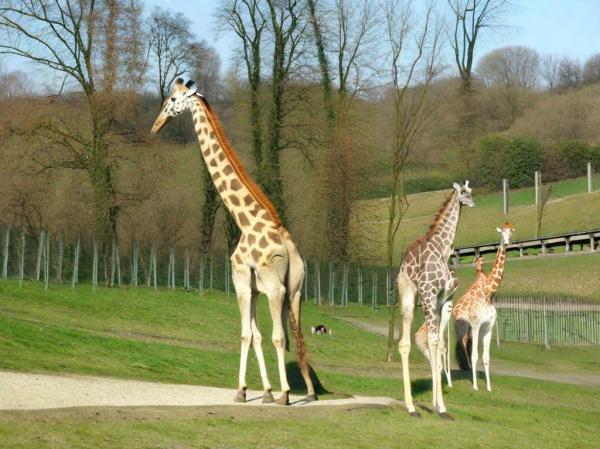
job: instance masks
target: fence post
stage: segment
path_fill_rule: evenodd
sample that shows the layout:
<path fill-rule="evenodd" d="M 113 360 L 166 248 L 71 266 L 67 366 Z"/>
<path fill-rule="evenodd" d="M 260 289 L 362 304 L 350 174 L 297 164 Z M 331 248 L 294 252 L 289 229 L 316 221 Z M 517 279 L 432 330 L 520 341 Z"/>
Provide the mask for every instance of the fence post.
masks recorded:
<path fill-rule="evenodd" d="M 50 270 L 50 239 L 49 234 L 50 233 L 46 232 L 46 239 L 44 247 L 44 289 L 48 289 L 49 284 Z"/>
<path fill-rule="evenodd" d="M 78 283 L 78 269 L 79 265 L 80 243 L 80 236 L 78 236 L 76 244 L 74 248 L 73 269 L 71 284 L 73 289 Z"/>
<path fill-rule="evenodd" d="M 153 279 L 153 286 L 154 290 L 157 290 L 157 259 L 156 248 L 156 244 L 157 243 L 153 242 L 152 247 L 152 265 L 153 269 L 152 273 Z"/>
<path fill-rule="evenodd" d="M 23 284 L 24 277 L 25 255 L 25 248 L 26 242 L 25 229 L 23 226 L 22 230 L 21 241 L 20 255 L 19 266 L 19 285 L 22 286 Z"/>
<path fill-rule="evenodd" d="M 133 241 L 132 256 L 132 264 L 131 285 L 137 288 L 138 284 L 138 271 L 139 249 L 139 242 L 136 240 Z"/>
<path fill-rule="evenodd" d="M 187 291 L 191 290 L 190 281 L 190 262 L 189 251 L 190 250 L 186 249 L 184 255 L 184 289 Z"/>
<path fill-rule="evenodd" d="M 587 162 L 587 187 L 588 193 L 592 193 L 593 192 L 592 177 L 592 164 L 591 162 Z"/>
<path fill-rule="evenodd" d="M 40 279 L 42 265 L 42 255 L 45 238 L 44 235 L 44 231 L 40 231 L 38 243 L 37 263 L 36 266 L 36 280 L 39 281 Z"/>
<path fill-rule="evenodd" d="M 507 179 L 503 179 L 503 211 L 504 215 L 508 214 L 509 207 L 509 203 L 508 194 L 509 194 L 508 181 Z"/>
<path fill-rule="evenodd" d="M 8 275 L 8 264 L 10 244 L 10 229 L 11 228 L 7 227 L 5 232 L 4 247 L 3 260 L 2 271 L 2 275 L 3 279 L 7 279 Z"/>
<path fill-rule="evenodd" d="M 209 289 L 212 293 L 213 289 L 213 285 L 214 269 L 213 257 L 211 256 L 210 256 L 209 263 L 209 277 L 210 275 L 209 284 Z"/>
<path fill-rule="evenodd" d="M 171 246 L 170 253 L 170 266 L 169 264 L 170 270 L 170 275 L 171 283 L 170 287 L 171 289 L 175 289 L 176 288 L 175 281 L 175 248 Z"/>
<path fill-rule="evenodd" d="M 358 267 L 358 298 L 359 304 L 362 308 L 363 302 L 363 285 L 362 270 L 360 264 Z"/>
<path fill-rule="evenodd" d="M 317 259 L 316 266 L 316 272 L 317 292 L 317 296 L 316 301 L 318 305 L 321 305 L 321 297 L 322 299 L 321 290 L 321 276 L 320 267 L 320 263 Z"/>
<path fill-rule="evenodd" d="M 58 248 L 57 264 L 56 268 L 57 276 L 57 282 L 62 284 L 62 274 L 64 254 L 64 238 L 62 230 L 59 234 L 57 242 Z"/>
<path fill-rule="evenodd" d="M 97 285 L 98 279 L 98 246 L 96 241 L 94 238 L 93 243 L 93 258 L 92 277 L 92 281 L 93 289 L 95 290 Z"/>
<path fill-rule="evenodd" d="M 205 262 L 205 257 L 201 256 L 200 266 L 199 285 L 199 295 L 202 296 L 204 295 L 204 282 Z"/>
<path fill-rule="evenodd" d="M 534 180 L 535 188 L 534 193 L 535 191 L 535 206 L 538 207 L 540 202 L 540 197 L 541 191 L 540 187 L 541 181 L 540 171 L 535 171 L 534 176 Z"/>
<path fill-rule="evenodd" d="M 546 350 L 550 349 L 548 330 L 547 315 L 547 310 L 546 299 L 544 296 L 543 303 L 543 313 L 544 333 L 544 345 Z"/>

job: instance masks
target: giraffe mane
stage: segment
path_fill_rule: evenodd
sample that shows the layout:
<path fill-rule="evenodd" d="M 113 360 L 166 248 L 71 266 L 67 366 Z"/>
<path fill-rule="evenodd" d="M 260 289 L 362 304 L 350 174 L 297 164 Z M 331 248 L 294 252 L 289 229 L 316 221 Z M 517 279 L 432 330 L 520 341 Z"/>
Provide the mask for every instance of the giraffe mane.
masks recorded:
<path fill-rule="evenodd" d="M 428 239 L 433 235 L 437 228 L 441 223 L 445 214 L 446 214 L 450 206 L 450 204 L 454 196 L 454 191 L 450 194 L 449 194 L 441 207 L 435 216 L 433 223 L 430 226 L 425 238 Z"/>
<path fill-rule="evenodd" d="M 252 179 L 233 148 L 225 134 L 221 123 L 218 117 L 204 96 L 197 96 L 206 109 L 208 119 L 224 152 L 240 180 L 245 186 L 256 201 L 267 209 L 272 219 L 278 227 L 282 226 L 281 220 L 274 206 L 261 189 Z"/>

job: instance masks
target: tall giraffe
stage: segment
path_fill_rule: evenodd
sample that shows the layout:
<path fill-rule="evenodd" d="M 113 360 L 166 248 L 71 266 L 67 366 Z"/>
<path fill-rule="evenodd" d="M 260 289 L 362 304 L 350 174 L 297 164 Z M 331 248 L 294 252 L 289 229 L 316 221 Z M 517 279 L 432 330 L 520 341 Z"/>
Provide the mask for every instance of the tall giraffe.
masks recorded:
<path fill-rule="evenodd" d="M 464 357 L 459 356 L 458 358 L 461 369 L 469 369 L 469 364 L 472 371 L 473 388 L 478 391 L 477 380 L 477 370 L 479 335 L 481 331 L 483 343 L 483 362 L 485 373 L 487 390 L 491 392 L 491 387 L 489 375 L 490 345 L 493 327 L 496 319 L 496 310 L 492 302 L 492 297 L 500 286 L 503 276 L 506 254 L 506 245 L 510 244 L 510 240 L 514 230 L 510 224 L 506 223 L 500 228 L 496 228 L 500 234 L 501 238 L 494 265 L 489 275 L 484 275 L 482 282 L 476 282 L 459 300 L 453 310 L 452 314 L 455 321 L 457 344 L 462 350 Z M 468 350 L 469 342 L 471 346 L 470 361 Z"/>
<path fill-rule="evenodd" d="M 442 338 L 441 341 L 445 347 L 441 352 L 441 364 L 446 376 L 448 386 L 452 387 L 450 363 L 450 328 L 448 325 L 447 338 Z M 428 348 L 427 329 L 426 322 L 424 322 L 415 334 L 415 345 L 428 361 L 430 358 Z M 474 263 L 476 270 L 476 279 L 474 283 L 470 288 L 471 289 L 475 288 L 480 283 L 485 282 L 486 277 L 483 271 L 483 257 L 480 256 L 475 259 Z"/>
<path fill-rule="evenodd" d="M 451 297 L 457 287 L 457 281 L 448 264 L 462 206 L 475 207 L 467 181 L 463 186 L 454 183 L 453 190 L 438 213 L 427 234 L 414 242 L 406 251 L 397 279 L 397 286 L 401 302 L 401 312 L 403 317 L 402 334 L 399 344 L 399 351 L 402 359 L 405 402 L 411 416 L 419 417 L 420 415 L 415 409 L 412 398 L 409 368 L 409 356 L 411 344 L 411 326 L 414 315 L 415 298 L 417 294 L 421 297 L 427 329 L 432 379 L 432 400 L 433 406 L 443 418 L 450 418 L 446 411 L 441 388 L 440 353 L 443 349 L 443 334 L 448 323 L 452 307 Z M 438 315 L 440 324 L 438 328 Z"/>
<path fill-rule="evenodd" d="M 290 387 L 287 380 L 285 364 L 286 322 L 288 317 L 295 337 L 298 361 L 308 392 L 305 401 L 317 400 L 309 374 L 310 367 L 301 329 L 300 314 L 300 288 L 305 275 L 303 262 L 290 235 L 283 226 L 273 205 L 251 178 L 228 141 L 217 116 L 205 98 L 198 93 L 192 81 L 185 83 L 180 77 L 174 84 L 170 97 L 166 99 L 162 109 L 153 126 L 152 133 L 156 135 L 171 118 L 187 110 L 191 111 L 202 154 L 215 185 L 225 205 L 232 215 L 241 231 L 241 237 L 237 247 L 231 257 L 233 280 L 237 294 L 241 318 L 241 350 L 238 389 L 235 400 L 243 403 L 246 399 L 246 371 L 249 348 L 254 347 L 263 384 L 263 403 L 273 402 L 272 388 L 268 379 L 262 347 L 262 337 L 257 324 L 256 309 L 259 292 L 266 294 L 273 323 L 272 340 L 277 353 L 281 389 L 282 393 L 276 403 L 288 406 Z"/>

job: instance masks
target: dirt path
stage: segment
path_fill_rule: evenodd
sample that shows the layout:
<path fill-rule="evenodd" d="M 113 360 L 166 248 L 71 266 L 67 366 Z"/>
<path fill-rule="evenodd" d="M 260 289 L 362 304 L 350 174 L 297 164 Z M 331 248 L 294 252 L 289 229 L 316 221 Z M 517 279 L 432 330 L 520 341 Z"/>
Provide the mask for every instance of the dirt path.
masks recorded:
<path fill-rule="evenodd" d="M 248 403 L 242 404 L 234 403 L 235 390 L 231 389 L 188 385 L 168 384 L 87 376 L 32 374 L 28 373 L 0 372 L 0 410 L 32 410 L 77 407 L 88 407 L 115 406 L 119 407 L 140 406 L 219 406 L 228 405 L 251 406 L 262 405 L 261 400 L 262 392 L 247 390 Z M 374 397 L 356 396 L 351 398 L 319 401 L 307 403 L 302 400 L 302 396 L 290 396 L 291 406 L 316 407 L 335 405 L 359 405 L 386 406 L 401 403 L 389 397 Z"/>
<path fill-rule="evenodd" d="M 553 372 L 541 372 L 525 369 L 510 364 L 505 364 L 500 360 L 493 360 L 493 368 L 489 369 L 497 374 L 510 376 L 514 376 L 542 380 L 579 385 L 590 386 L 600 386 L 600 376 L 589 374 L 576 374 Z M 387 336 L 387 327 L 382 325 L 366 322 L 357 318 L 351 317 L 338 317 L 360 329 L 370 332 L 377 335 Z M 395 337 L 398 338 L 398 329 L 396 328 L 396 333 Z"/>

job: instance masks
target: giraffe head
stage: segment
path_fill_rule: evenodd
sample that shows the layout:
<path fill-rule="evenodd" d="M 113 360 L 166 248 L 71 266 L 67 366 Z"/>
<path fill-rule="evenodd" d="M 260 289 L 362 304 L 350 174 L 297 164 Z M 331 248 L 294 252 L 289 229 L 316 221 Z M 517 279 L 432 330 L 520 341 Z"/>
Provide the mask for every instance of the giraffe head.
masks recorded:
<path fill-rule="evenodd" d="M 514 229 L 510 223 L 505 223 L 502 227 L 498 227 L 496 228 L 497 232 L 501 234 L 501 242 L 505 245 L 509 245 L 512 234 L 515 230 Z"/>
<path fill-rule="evenodd" d="M 484 260 L 483 256 L 479 256 L 474 260 L 474 264 L 477 272 L 481 272 L 483 268 L 483 264 Z"/>
<path fill-rule="evenodd" d="M 165 101 L 159 115 L 156 119 L 152 128 L 152 134 L 157 134 L 171 118 L 176 116 L 190 109 L 193 105 L 193 98 L 195 95 L 199 95 L 193 81 L 189 80 L 185 85 L 182 78 L 177 78 L 172 88 L 170 96 Z"/>
<path fill-rule="evenodd" d="M 456 192 L 458 196 L 458 200 L 461 205 L 465 205 L 469 207 L 475 207 L 475 204 L 471 196 L 472 190 L 469 186 L 469 182 L 468 179 L 462 187 L 459 183 L 453 183 L 453 187 Z"/>

